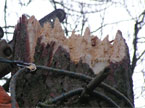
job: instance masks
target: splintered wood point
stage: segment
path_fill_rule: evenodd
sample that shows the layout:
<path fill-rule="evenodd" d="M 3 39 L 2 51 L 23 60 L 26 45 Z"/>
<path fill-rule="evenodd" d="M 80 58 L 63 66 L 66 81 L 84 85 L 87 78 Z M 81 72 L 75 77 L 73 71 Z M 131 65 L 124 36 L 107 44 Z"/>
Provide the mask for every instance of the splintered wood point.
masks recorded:
<path fill-rule="evenodd" d="M 108 36 L 105 37 L 104 40 L 101 41 L 97 36 L 92 36 L 90 33 L 89 27 L 88 29 L 87 27 L 83 36 L 74 33 L 73 31 L 72 34 L 69 38 L 67 38 L 64 36 L 64 32 L 58 19 L 57 18 L 54 24 L 54 28 L 51 28 L 51 26 L 49 23 L 45 23 L 44 26 L 45 27 L 41 27 L 39 23 L 35 18 L 33 15 L 31 18 L 27 20 L 27 29 L 29 44 L 30 62 L 33 62 L 34 58 L 33 57 L 35 52 L 35 48 L 37 43 L 38 38 L 41 38 L 41 43 L 43 43 L 45 45 L 52 43 L 50 42 L 55 42 L 53 53 L 54 54 L 60 46 L 66 50 L 70 55 L 71 60 L 76 63 L 77 63 L 81 60 L 83 63 L 87 63 L 93 70 L 96 75 L 99 72 L 111 63 L 114 63 L 122 61 L 127 55 L 128 49 L 124 39 L 123 39 L 121 31 L 118 30 L 116 34 L 116 36 L 112 44 L 108 39 Z"/>

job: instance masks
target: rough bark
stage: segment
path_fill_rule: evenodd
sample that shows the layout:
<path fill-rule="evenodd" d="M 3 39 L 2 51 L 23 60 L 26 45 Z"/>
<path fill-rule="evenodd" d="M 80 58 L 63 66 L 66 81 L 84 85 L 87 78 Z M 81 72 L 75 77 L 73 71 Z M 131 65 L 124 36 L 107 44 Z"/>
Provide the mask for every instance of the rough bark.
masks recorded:
<path fill-rule="evenodd" d="M 33 107 L 37 106 L 40 102 L 45 103 L 51 107 L 90 107 L 115 107 L 108 101 L 99 95 L 95 95 L 91 93 L 87 95 L 80 99 L 81 92 L 69 98 L 63 100 L 56 103 L 49 103 L 50 100 L 58 96 L 75 89 L 80 88 L 85 88 L 89 82 L 88 80 L 81 80 L 81 78 L 76 78 L 61 74 L 57 74 L 53 71 L 50 70 L 48 71 L 42 69 L 38 69 L 32 73 L 28 70 L 20 74 L 17 80 L 16 87 L 16 98 L 18 103 L 20 107 Z M 81 73 L 89 76 L 93 78 L 97 75 L 92 67 L 88 63 L 82 62 L 85 60 L 77 59 L 77 62 L 73 59 L 68 49 L 57 41 L 55 39 L 49 40 L 49 42 L 44 41 L 43 32 L 49 32 L 41 28 L 36 20 L 32 18 L 34 20 L 29 20 L 23 15 L 16 27 L 14 35 L 14 59 L 23 61 L 28 62 L 33 62 L 37 65 L 42 65 L 55 68 L 60 69 L 71 71 L 77 73 Z M 99 85 L 95 90 L 104 95 L 107 96 L 117 103 L 121 107 L 131 107 L 123 98 L 111 91 L 105 88 L 103 85 L 105 83 L 118 90 L 128 98 L 132 104 L 134 103 L 133 94 L 132 78 L 130 70 L 130 65 L 129 54 L 126 43 L 125 45 L 125 56 L 117 62 L 111 62 L 113 61 L 106 62 L 110 64 L 104 65 L 110 68 L 109 75 L 104 81 L 104 83 Z M 50 29 L 49 33 L 55 35 L 62 35 L 60 31 L 56 29 L 61 25 L 54 24 L 54 28 Z M 92 38 L 92 46 L 95 45 L 93 42 L 96 38 Z M 33 30 L 27 29 L 32 25 L 31 29 Z M 43 26 L 49 27 L 48 24 Z M 120 31 L 117 32 L 121 35 Z M 35 32 L 35 35 L 31 34 Z M 63 40 L 61 37 L 60 41 Z M 77 47 L 80 48 L 79 44 Z M 28 24 L 31 23 L 31 25 Z"/>

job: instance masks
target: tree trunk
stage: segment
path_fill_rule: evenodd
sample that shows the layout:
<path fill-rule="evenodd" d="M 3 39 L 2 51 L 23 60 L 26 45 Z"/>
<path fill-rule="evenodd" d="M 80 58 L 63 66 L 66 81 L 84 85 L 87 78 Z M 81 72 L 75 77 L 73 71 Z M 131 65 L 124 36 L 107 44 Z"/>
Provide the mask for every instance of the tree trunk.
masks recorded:
<path fill-rule="evenodd" d="M 73 32 L 71 37 L 67 38 L 64 35 L 64 33 L 58 20 L 55 21 L 54 28 L 51 28 L 50 24 L 46 23 L 42 28 L 38 21 L 32 16 L 29 20 L 23 15 L 20 20 L 16 27 L 13 40 L 15 45 L 13 46 L 14 52 L 14 60 L 20 60 L 26 62 L 32 62 L 39 65 L 61 69 L 62 71 L 58 70 L 46 69 L 40 66 L 38 66 L 36 71 L 31 72 L 27 69 L 18 76 L 16 83 L 16 99 L 20 107 L 37 107 L 35 106 L 44 107 L 107 107 L 133 107 L 134 101 L 133 95 L 133 91 L 132 78 L 130 68 L 130 62 L 128 48 L 124 40 L 120 31 L 117 32 L 115 40 L 111 42 L 106 37 L 103 41 L 99 40 L 96 36 L 91 36 L 88 27 L 83 37 L 78 35 Z M 89 85 L 93 78 L 95 78 L 99 76 L 101 72 L 105 72 L 106 67 L 109 74 L 97 84 L 93 84 L 92 89 Z M 80 77 L 76 76 L 77 72 L 86 75 Z M 65 70 L 73 72 L 70 74 L 61 72 Z M 82 95 L 82 91 L 87 90 L 91 90 Z"/>

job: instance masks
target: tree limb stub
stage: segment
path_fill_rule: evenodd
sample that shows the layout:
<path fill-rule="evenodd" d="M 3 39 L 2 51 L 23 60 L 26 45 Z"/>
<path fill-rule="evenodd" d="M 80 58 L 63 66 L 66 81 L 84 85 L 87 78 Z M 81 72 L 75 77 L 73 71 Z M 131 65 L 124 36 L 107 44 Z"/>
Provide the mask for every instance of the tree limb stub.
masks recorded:
<path fill-rule="evenodd" d="M 130 62 L 128 48 L 124 38 L 123 37 L 121 31 L 117 31 L 115 39 L 111 41 L 108 40 L 108 36 L 102 40 L 101 40 L 96 36 L 91 35 L 88 27 L 83 36 L 81 36 L 72 31 L 72 35 L 68 38 L 64 36 L 64 32 L 58 19 L 55 20 L 53 29 L 49 23 L 44 23 L 43 28 L 37 19 L 33 16 L 28 19 L 23 15 L 15 29 L 14 38 L 14 60 L 20 60 L 26 62 L 34 62 L 35 64 L 48 66 L 51 67 L 81 73 L 95 78 L 102 71 L 108 66 L 110 70 L 108 76 L 101 80 L 98 84 L 103 81 L 116 89 L 122 93 L 133 103 L 133 98 L 132 81 L 130 67 Z M 56 74 L 52 74 L 46 71 L 38 70 L 31 73 L 25 73 L 19 76 L 16 89 L 18 103 L 22 105 L 19 106 L 28 107 L 32 107 L 39 103 L 41 99 L 42 100 L 48 100 L 52 98 L 60 95 L 65 92 L 69 92 L 69 91 L 74 89 L 81 88 L 87 85 L 86 83 L 81 81 L 78 79 L 71 78 L 67 76 L 63 75 Z M 111 95 L 99 86 L 95 89 L 110 97 L 115 99 L 119 105 L 122 107 L 126 106 L 125 102 L 120 102 L 120 100 Z M 98 104 L 90 103 L 92 106 L 110 106 L 105 103 L 102 100 L 100 105 L 97 100 Z M 67 104 L 70 104 L 72 101 L 67 100 Z M 75 106 L 82 106 L 79 103 Z M 76 98 L 74 97 L 72 100 Z M 27 89 L 23 88 L 26 87 Z"/>
<path fill-rule="evenodd" d="M 81 98 L 86 94 L 88 94 L 92 92 L 103 80 L 105 80 L 109 73 L 110 70 L 107 66 L 105 69 L 95 76 L 93 80 L 91 80 L 89 84 L 87 86 L 82 92 L 81 94 Z"/>

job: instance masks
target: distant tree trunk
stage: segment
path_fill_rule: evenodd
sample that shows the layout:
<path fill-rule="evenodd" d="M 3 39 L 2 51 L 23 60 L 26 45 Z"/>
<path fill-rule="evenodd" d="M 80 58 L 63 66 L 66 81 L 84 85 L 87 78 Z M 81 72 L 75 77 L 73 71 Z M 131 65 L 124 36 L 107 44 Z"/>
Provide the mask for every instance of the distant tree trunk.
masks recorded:
<path fill-rule="evenodd" d="M 65 74 L 60 74 L 55 71 L 50 70 L 46 70 L 38 68 L 35 72 L 31 72 L 27 69 L 19 75 L 16 84 L 16 99 L 20 107 L 27 107 L 44 106 L 39 103 L 45 103 L 49 107 L 82 107 L 117 107 L 111 103 L 113 101 L 122 108 L 125 107 L 132 107 L 131 104 L 134 105 L 133 91 L 132 78 L 130 68 L 130 64 L 129 53 L 127 47 L 124 40 L 121 35 L 120 31 L 116 34 L 120 36 L 114 41 L 114 45 L 116 41 L 116 46 L 110 46 L 110 48 L 115 49 L 111 52 L 118 50 L 111 55 L 116 55 L 116 57 L 108 59 L 104 58 L 108 55 L 101 55 L 95 58 L 97 60 L 93 62 L 88 56 L 89 55 L 85 56 L 89 58 L 81 58 L 83 54 L 87 54 L 84 49 L 84 53 L 79 53 L 79 51 L 81 52 L 83 48 L 83 43 L 76 44 L 80 39 L 81 36 L 76 36 L 77 41 L 76 39 L 73 44 L 73 40 L 65 43 L 65 38 L 60 35 L 63 35 L 63 31 L 60 26 L 57 20 L 53 28 L 47 24 L 42 28 L 36 19 L 32 16 L 29 20 L 23 15 L 16 27 L 13 40 L 14 42 L 13 46 L 14 52 L 14 59 L 23 61 L 28 62 L 33 62 L 37 65 L 41 65 L 55 68 L 60 69 L 71 71 L 75 73 L 81 73 L 89 76 L 93 78 L 98 75 L 101 70 L 99 70 L 101 67 L 102 71 L 105 67 L 109 67 L 110 69 L 108 77 L 102 82 L 97 87 L 94 92 L 89 93 L 82 98 L 80 96 L 84 87 L 85 89 L 90 81 L 90 79 L 83 80 L 83 78 L 75 78 L 75 76 L 69 76 Z M 79 91 L 75 94 L 53 103 L 51 103 L 54 98 L 75 89 Z M 94 57 L 103 50 L 103 43 L 98 45 L 100 46 L 96 46 L 97 42 L 97 37 L 91 37 L 91 42 L 92 46 L 91 47 L 92 51 L 97 50 L 95 47 L 101 47 L 96 54 Z M 77 53 L 70 53 L 73 52 L 70 47 L 66 46 L 71 44 L 72 49 L 78 48 Z M 116 93 L 114 89 L 118 90 L 119 92 L 123 94 L 126 98 Z M 85 35 L 90 35 L 87 29 Z M 103 41 L 105 45 L 107 41 L 104 38 Z M 93 53 L 90 58 L 93 58 Z M 115 89 L 109 88 L 110 86 Z M 92 67 L 95 65 L 97 67 Z M 89 48 L 86 50 L 90 50 Z M 80 55 L 80 59 L 78 59 Z M 109 87 L 106 85 L 110 85 Z M 126 99 L 127 97 L 128 101 Z"/>

